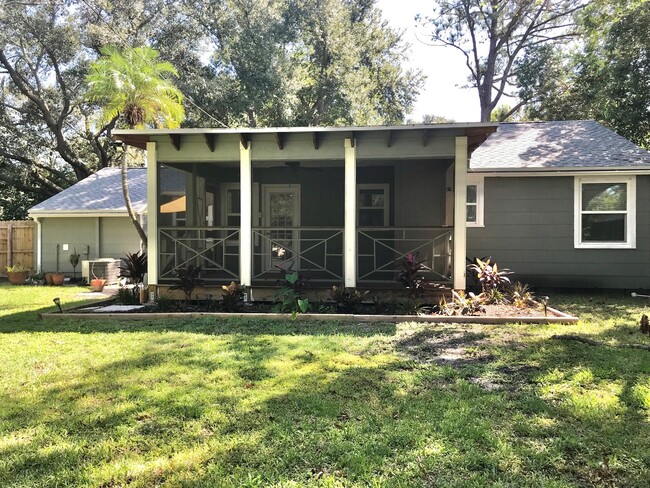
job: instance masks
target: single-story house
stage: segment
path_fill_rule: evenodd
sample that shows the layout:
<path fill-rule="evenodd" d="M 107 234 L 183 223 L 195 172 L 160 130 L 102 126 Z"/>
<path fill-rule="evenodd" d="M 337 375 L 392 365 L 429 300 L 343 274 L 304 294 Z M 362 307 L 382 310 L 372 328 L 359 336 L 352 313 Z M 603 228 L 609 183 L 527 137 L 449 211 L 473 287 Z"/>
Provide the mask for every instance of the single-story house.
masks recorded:
<path fill-rule="evenodd" d="M 139 175 L 146 173 L 148 211 L 149 284 L 155 289 L 172 285 L 176 269 L 191 263 L 203 265 L 202 279 L 217 286 L 232 280 L 260 289 L 276 285 L 278 266 L 299 269 L 309 275 L 312 288 L 339 283 L 366 288 L 395 286 L 401 262 L 410 251 L 432 268 L 427 279 L 456 288 L 465 288 L 467 258 L 488 256 L 516 273 L 515 278 L 539 287 L 650 288 L 650 154 L 594 121 L 528 123 L 476 123 L 366 127 L 233 129 L 115 130 L 114 138 L 147 151 L 147 170 L 129 170 Z M 115 205 L 123 205 L 119 179 L 114 184 Z M 137 238 L 127 219 L 122 226 Z M 133 245 L 119 246 L 118 256 Z M 107 254 L 102 248 L 94 255 Z"/>
<path fill-rule="evenodd" d="M 28 213 L 37 223 L 35 240 L 37 269 L 44 272 L 60 271 L 72 276 L 73 269 L 68 256 L 76 251 L 80 256 L 80 261 L 107 258 L 121 259 L 127 252 L 134 252 L 140 249 L 140 239 L 127 213 L 121 186 L 121 173 L 119 168 L 103 168 L 94 174 L 39 204 L 29 209 Z M 142 224 L 146 225 L 147 168 L 130 168 L 128 172 L 129 192 L 133 207 Z M 78 277 L 81 270 L 80 264 L 76 269 Z"/>

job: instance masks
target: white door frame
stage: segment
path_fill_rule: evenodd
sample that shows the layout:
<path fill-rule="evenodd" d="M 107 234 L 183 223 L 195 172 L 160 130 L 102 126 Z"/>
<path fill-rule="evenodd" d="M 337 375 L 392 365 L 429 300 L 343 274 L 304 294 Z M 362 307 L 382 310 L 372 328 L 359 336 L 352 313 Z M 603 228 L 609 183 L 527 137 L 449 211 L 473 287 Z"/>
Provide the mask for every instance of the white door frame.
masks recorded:
<path fill-rule="evenodd" d="M 271 215 L 270 208 L 270 195 L 275 192 L 282 193 L 291 192 L 295 194 L 293 210 L 293 227 L 300 227 L 300 217 L 301 201 L 300 196 L 301 188 L 300 184 L 261 184 L 262 194 L 262 214 L 264 227 L 271 227 L 270 222 Z M 299 261 L 300 251 L 300 232 L 294 229 L 292 239 L 292 243 L 291 247 L 294 253 L 294 268 L 299 269 L 300 265 Z M 266 271 L 272 270 L 273 259 L 271 255 L 270 241 L 267 240 L 267 244 L 264 247 L 264 266 Z"/>

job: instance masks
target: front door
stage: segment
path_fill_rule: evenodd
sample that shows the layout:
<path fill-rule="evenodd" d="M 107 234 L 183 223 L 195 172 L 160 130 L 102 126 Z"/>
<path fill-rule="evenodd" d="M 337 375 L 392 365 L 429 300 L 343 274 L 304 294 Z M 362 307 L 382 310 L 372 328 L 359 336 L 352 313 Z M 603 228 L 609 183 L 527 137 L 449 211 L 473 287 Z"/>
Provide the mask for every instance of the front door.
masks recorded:
<path fill-rule="evenodd" d="M 272 270 L 279 265 L 285 267 L 292 263 L 294 269 L 300 269 L 299 256 L 299 233 L 297 229 L 300 224 L 300 185 L 263 185 L 263 204 L 262 213 L 264 220 L 264 225 L 267 229 L 265 244 L 265 257 L 264 261 L 266 270 Z"/>

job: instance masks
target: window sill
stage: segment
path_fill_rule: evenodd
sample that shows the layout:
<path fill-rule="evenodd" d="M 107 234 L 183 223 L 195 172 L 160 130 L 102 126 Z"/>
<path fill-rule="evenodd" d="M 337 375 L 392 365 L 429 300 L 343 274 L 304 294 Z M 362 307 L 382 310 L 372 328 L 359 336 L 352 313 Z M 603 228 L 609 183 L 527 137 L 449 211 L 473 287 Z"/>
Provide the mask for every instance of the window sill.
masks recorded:
<path fill-rule="evenodd" d="M 582 243 L 575 245 L 575 249 L 636 249 L 636 245 L 629 243 L 615 243 Z"/>

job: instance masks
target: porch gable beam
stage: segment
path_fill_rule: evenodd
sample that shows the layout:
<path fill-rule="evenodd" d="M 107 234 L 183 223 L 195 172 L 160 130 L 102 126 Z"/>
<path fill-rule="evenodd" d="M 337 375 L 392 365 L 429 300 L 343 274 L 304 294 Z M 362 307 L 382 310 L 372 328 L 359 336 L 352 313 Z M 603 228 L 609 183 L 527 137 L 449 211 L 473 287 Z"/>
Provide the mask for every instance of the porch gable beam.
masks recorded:
<path fill-rule="evenodd" d="M 249 134 L 245 134 L 243 133 L 241 134 L 240 135 L 240 139 L 241 145 L 243 148 L 244 149 L 249 149 L 250 142 L 250 138 Z"/>
<path fill-rule="evenodd" d="M 277 144 L 280 151 L 284 149 L 284 134 L 280 132 L 277 132 L 275 135 Z"/>
<path fill-rule="evenodd" d="M 312 137 L 313 145 L 315 150 L 318 150 L 320 145 L 319 133 L 315 132 L 312 133 Z"/>
<path fill-rule="evenodd" d="M 466 185 L 467 181 L 468 147 L 468 138 L 465 136 L 456 137 L 455 144 L 454 181 L 454 200 L 453 245 L 453 289 L 466 289 L 466 211 L 467 189 Z"/>
<path fill-rule="evenodd" d="M 356 144 L 353 137 L 344 139 L 344 158 L 345 164 L 344 169 L 345 177 L 344 200 L 344 282 L 346 287 L 356 287 L 357 271 L 357 238 L 356 217 L 357 211 L 356 192 L 356 172 L 357 168 L 356 155 Z"/>
<path fill-rule="evenodd" d="M 391 148 L 392 144 L 392 131 L 388 130 L 387 133 L 386 140 L 387 148 Z"/>
<path fill-rule="evenodd" d="M 243 139 L 240 145 L 240 254 L 240 283 L 244 286 L 251 286 L 252 278 L 252 170 L 251 143 L 247 140 L 245 145 Z"/>

